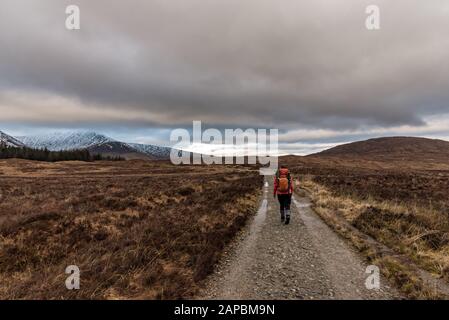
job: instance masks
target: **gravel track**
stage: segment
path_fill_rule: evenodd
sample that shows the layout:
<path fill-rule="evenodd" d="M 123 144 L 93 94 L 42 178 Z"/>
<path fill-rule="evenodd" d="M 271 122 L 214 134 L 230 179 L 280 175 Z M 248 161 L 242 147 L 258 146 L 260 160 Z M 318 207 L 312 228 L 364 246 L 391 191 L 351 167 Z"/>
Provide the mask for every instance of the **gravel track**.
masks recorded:
<path fill-rule="evenodd" d="M 392 299 L 399 298 L 399 294 L 381 278 L 381 290 L 367 290 L 364 282 L 368 276 L 365 272 L 367 265 L 359 255 L 318 217 L 310 207 L 310 202 L 308 198 L 296 196 L 292 202 L 292 219 L 289 225 L 281 224 L 277 200 L 272 197 L 272 177 L 269 177 L 263 191 L 264 195 L 258 212 L 249 224 L 248 228 L 241 233 L 227 251 L 215 271 L 209 278 L 202 293 L 198 298 L 203 299 Z"/>

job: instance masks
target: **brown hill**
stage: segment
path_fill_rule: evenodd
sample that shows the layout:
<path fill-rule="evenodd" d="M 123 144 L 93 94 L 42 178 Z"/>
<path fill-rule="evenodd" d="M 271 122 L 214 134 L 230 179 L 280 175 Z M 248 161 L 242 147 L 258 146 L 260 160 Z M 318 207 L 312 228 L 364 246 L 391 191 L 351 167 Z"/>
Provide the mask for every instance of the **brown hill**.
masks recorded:
<path fill-rule="evenodd" d="M 426 160 L 430 161 L 437 160 L 442 160 L 449 161 L 449 142 L 442 140 L 411 137 L 388 137 L 384 138 L 378 138 L 355 142 L 338 146 L 313 155 L 311 156 L 328 157 L 353 157 L 368 158 L 374 160 Z"/>
<path fill-rule="evenodd" d="M 385 138 L 377 138 L 345 144 L 318 153 L 303 157 L 283 157 L 281 161 L 286 164 L 293 167 L 339 168 L 340 167 L 353 168 L 350 170 L 379 169 L 377 170 L 391 169 L 408 170 L 412 169 L 421 170 L 449 170 L 449 141 L 432 139 L 411 137 L 387 137 Z"/>

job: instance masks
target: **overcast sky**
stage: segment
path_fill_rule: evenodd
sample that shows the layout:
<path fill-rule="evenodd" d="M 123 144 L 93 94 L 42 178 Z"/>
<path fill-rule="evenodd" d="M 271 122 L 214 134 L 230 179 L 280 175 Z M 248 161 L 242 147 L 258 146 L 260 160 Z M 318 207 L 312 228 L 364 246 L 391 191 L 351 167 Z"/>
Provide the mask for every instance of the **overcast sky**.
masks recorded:
<path fill-rule="evenodd" d="M 285 148 L 294 153 L 306 153 L 338 143 L 380 136 L 409 135 L 449 139 L 449 0 L 182 0 L 70 0 L 2 0 L 0 4 L 0 130 L 16 135 L 33 134 L 64 129 L 92 129 L 126 141 L 167 144 L 171 128 L 191 127 L 193 120 L 200 120 L 209 127 L 224 128 L 278 128 Z M 65 28 L 65 7 L 71 4 L 79 5 L 81 12 L 81 30 L 70 31 Z M 381 30 L 370 31 L 365 28 L 366 7 L 371 4 L 379 5 Z"/>

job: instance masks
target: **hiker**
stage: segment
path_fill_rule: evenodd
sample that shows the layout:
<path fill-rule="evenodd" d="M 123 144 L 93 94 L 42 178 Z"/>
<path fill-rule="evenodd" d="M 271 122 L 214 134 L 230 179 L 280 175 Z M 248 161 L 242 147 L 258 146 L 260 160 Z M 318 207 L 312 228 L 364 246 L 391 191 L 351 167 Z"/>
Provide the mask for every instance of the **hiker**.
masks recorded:
<path fill-rule="evenodd" d="M 290 210 L 291 200 L 293 192 L 293 185 L 291 177 L 289 171 L 285 166 L 281 166 L 281 167 L 276 173 L 274 181 L 274 198 L 277 195 L 280 204 L 281 222 L 285 222 L 285 224 L 289 224 L 290 220 Z"/>

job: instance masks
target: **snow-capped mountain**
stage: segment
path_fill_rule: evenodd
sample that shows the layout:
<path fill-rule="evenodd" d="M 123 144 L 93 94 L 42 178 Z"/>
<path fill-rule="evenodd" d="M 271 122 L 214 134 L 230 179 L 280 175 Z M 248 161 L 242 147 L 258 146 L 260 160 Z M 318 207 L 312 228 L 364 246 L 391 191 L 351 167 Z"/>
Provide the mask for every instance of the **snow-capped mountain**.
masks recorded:
<path fill-rule="evenodd" d="M 24 147 L 24 144 L 20 141 L 15 138 L 4 133 L 0 131 L 0 144 L 4 144 L 9 147 Z"/>
<path fill-rule="evenodd" d="M 49 134 L 34 136 L 26 136 L 18 138 L 23 144 L 31 148 L 40 149 L 46 148 L 51 151 L 55 151 L 81 149 L 87 149 L 93 154 L 101 154 L 111 156 L 121 156 L 128 159 L 168 159 L 170 155 L 170 148 L 151 145 L 138 144 L 121 142 L 93 131 L 76 131 L 72 132 L 66 132 Z"/>
<path fill-rule="evenodd" d="M 31 148 L 40 149 L 46 148 L 51 151 L 71 150 L 78 149 L 83 149 L 109 142 L 114 142 L 116 141 L 101 134 L 89 131 L 84 132 L 70 132 L 56 133 L 34 136 L 30 136 L 18 137 L 24 144 Z"/>
<path fill-rule="evenodd" d="M 132 143 L 128 143 L 128 145 L 140 152 L 141 152 L 150 156 L 162 159 L 168 159 L 170 156 L 171 148 L 152 145 L 142 144 Z"/>

